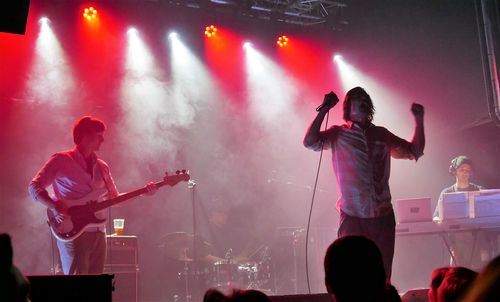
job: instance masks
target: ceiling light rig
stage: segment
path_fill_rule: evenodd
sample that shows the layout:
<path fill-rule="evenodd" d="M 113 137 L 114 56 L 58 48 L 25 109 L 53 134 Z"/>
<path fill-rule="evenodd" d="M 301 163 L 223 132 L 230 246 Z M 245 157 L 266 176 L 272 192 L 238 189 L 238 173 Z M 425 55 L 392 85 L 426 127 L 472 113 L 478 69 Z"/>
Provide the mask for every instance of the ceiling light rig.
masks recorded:
<path fill-rule="evenodd" d="M 340 31 L 348 25 L 348 21 L 345 17 L 346 15 L 347 3 L 352 1 L 342 0 L 305 0 L 301 1 L 295 0 L 198 0 L 183 1 L 163 0 L 149 0 L 156 2 L 166 3 L 171 6 L 176 8 L 182 6 L 192 9 L 199 9 L 210 13 L 211 17 L 216 14 L 234 16 L 238 18 L 250 18 L 267 21 L 275 23 L 285 23 L 293 25 L 309 27 L 311 26 Z"/>
<path fill-rule="evenodd" d="M 286 35 L 283 35 L 279 37 L 276 43 L 277 43 L 278 46 L 282 47 L 286 47 L 288 45 L 289 39 Z"/>
<path fill-rule="evenodd" d="M 95 20 L 97 17 L 98 12 L 97 11 L 94 7 L 90 6 L 90 7 L 84 9 L 83 17 L 87 20 L 90 21 Z"/>
<path fill-rule="evenodd" d="M 217 27 L 213 26 L 215 25 L 209 25 L 211 26 L 206 26 L 204 34 L 209 38 L 211 38 L 215 36 L 217 32 Z"/>

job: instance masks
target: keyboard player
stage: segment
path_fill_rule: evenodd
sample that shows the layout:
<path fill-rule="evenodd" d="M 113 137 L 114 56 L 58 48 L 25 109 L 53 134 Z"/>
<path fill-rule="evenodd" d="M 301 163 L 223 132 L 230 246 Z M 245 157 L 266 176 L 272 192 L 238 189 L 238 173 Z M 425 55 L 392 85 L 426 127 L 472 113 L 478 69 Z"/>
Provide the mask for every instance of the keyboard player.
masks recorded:
<path fill-rule="evenodd" d="M 480 269 L 491 259 L 498 253 L 498 232 L 489 230 L 480 230 L 478 231 L 450 234 L 449 239 L 453 254 L 450 265 L 460 265 L 476 269 Z M 443 195 L 447 193 L 484 190 L 484 187 L 470 182 L 474 171 L 474 166 L 471 159 L 464 155 L 456 156 L 451 162 L 449 169 L 450 174 L 454 176 L 455 180 L 454 184 L 442 190 L 438 200 L 438 203 L 434 212 L 434 219 L 438 219 L 438 208 L 443 199 Z"/>

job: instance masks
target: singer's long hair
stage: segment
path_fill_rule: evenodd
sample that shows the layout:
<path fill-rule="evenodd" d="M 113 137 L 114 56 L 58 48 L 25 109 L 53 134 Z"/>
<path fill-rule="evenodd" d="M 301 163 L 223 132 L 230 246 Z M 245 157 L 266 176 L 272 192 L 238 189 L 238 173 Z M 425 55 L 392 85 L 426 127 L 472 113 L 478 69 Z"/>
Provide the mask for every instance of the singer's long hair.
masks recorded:
<path fill-rule="evenodd" d="M 348 91 L 346 95 L 345 96 L 343 104 L 343 118 L 346 122 L 351 120 L 350 112 L 351 110 L 351 103 L 353 98 L 356 97 L 365 97 L 368 99 L 369 111 L 368 119 L 370 122 L 373 120 L 373 116 L 375 112 L 375 109 L 371 98 L 367 92 L 361 87 L 355 87 Z"/>

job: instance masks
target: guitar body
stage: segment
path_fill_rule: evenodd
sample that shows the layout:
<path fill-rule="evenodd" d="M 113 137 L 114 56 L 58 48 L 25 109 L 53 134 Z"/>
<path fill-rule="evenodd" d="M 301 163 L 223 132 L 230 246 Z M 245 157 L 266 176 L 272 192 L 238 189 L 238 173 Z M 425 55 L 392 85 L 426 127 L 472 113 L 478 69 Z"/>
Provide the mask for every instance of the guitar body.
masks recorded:
<path fill-rule="evenodd" d="M 57 222 L 53 213 L 50 209 L 47 209 L 47 213 L 48 223 L 52 232 L 56 238 L 62 241 L 69 241 L 73 240 L 79 236 L 89 227 L 98 227 L 105 224 L 106 220 L 102 214 L 94 212 L 94 209 L 99 200 L 101 199 L 102 191 L 97 191 L 86 196 L 86 197 L 76 200 L 69 200 L 63 201 L 68 207 L 68 216 L 61 223 Z"/>
<path fill-rule="evenodd" d="M 60 201 L 68 206 L 68 214 L 61 223 L 57 222 L 54 215 L 50 209 L 47 209 L 48 224 L 52 232 L 57 239 L 63 241 L 70 241 L 75 239 L 83 233 L 88 228 L 101 226 L 106 223 L 106 219 L 103 210 L 114 205 L 127 200 L 148 192 L 147 188 L 142 188 L 120 195 L 116 197 L 104 200 L 103 196 L 105 195 L 106 191 L 102 189 L 95 190 L 83 198 L 74 200 Z M 182 181 L 189 181 L 190 177 L 186 170 L 177 171 L 175 175 L 165 175 L 164 179 L 153 184 L 158 188 L 165 185 L 173 186 Z"/>

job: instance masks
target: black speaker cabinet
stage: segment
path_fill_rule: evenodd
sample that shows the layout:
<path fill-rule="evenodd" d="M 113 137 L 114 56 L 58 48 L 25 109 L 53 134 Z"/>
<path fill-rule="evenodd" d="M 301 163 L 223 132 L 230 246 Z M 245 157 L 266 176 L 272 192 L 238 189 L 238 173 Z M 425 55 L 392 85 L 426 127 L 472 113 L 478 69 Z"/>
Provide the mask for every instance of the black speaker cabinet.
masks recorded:
<path fill-rule="evenodd" d="M 123 302 L 138 301 L 138 281 L 139 273 L 137 236 L 107 236 L 107 257 L 104 272 L 115 275 L 114 283 L 113 300 L 115 302 Z"/>
<path fill-rule="evenodd" d="M 307 294 L 285 295 L 279 295 L 269 296 L 270 300 L 273 302 L 331 302 L 333 301 L 332 296 L 326 293 L 321 293 L 319 294 Z"/>
<path fill-rule="evenodd" d="M 44 302 L 48 301 L 53 302 L 84 302 L 89 301 L 112 302 L 112 290 L 113 276 L 108 274 L 102 274 L 100 275 L 54 275 L 26 276 L 31 284 L 30 300 L 33 302 Z"/>
<path fill-rule="evenodd" d="M 0 32 L 14 33 L 17 34 L 25 34 L 26 27 L 29 8 L 30 0 L 2 0 L 0 3 Z"/>

